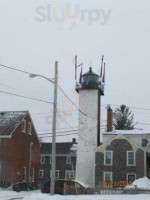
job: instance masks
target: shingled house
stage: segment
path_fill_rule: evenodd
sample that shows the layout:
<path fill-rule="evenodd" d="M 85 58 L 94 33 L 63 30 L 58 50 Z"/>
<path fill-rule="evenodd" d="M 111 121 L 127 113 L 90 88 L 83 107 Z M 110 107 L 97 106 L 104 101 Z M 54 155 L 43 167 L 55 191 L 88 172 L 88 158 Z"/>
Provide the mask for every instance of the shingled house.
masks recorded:
<path fill-rule="evenodd" d="M 107 131 L 102 132 L 103 139 L 103 143 L 96 149 L 95 158 L 95 186 L 105 185 L 106 181 L 111 186 L 121 187 L 119 186 L 125 186 L 129 181 L 133 181 L 136 179 L 146 176 L 150 178 L 150 131 L 134 130 L 113 130 L 112 123 L 113 116 L 112 109 L 109 107 L 107 111 Z M 107 183 L 106 186 L 110 186 Z"/>
<path fill-rule="evenodd" d="M 108 140 L 98 147 L 96 151 L 95 173 L 95 182 L 96 186 L 100 185 L 104 186 L 107 181 L 106 187 L 107 186 L 114 186 L 119 187 L 127 185 L 129 181 L 133 182 L 136 179 L 141 178 L 145 176 L 147 176 L 147 155 L 145 150 L 140 146 L 131 140 L 129 140 L 126 136 L 119 134 L 115 136 L 114 136 L 109 140 Z"/>
<path fill-rule="evenodd" d="M 36 131 L 30 115 L 28 111 L 17 111 L 13 112 L 11 111 L 9 112 L 1 112 L 0 115 L 0 182 L 1 186 L 8 186 L 15 183 L 25 181 L 31 183 L 35 186 L 37 185 L 39 177 L 40 152 L 40 145 Z"/>
<path fill-rule="evenodd" d="M 55 176 L 56 178 L 65 179 L 74 179 L 75 175 L 76 163 L 76 158 L 77 144 L 75 139 L 73 139 L 72 142 L 70 142 L 56 143 L 56 171 Z M 51 170 L 51 162 L 52 144 L 50 143 L 41 143 L 40 162 L 40 179 L 41 181 L 45 181 L 50 178 Z"/>

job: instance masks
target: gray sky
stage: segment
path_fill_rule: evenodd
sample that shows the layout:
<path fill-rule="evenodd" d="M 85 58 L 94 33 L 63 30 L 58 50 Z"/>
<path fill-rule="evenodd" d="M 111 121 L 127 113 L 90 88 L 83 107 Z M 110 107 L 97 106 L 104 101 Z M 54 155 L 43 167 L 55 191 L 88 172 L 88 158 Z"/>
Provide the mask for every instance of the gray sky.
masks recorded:
<path fill-rule="evenodd" d="M 149 0 L 128 0 L 124 1 L 116 0 L 94 0 L 90 1 L 84 0 L 80 1 L 68 0 L 55 0 L 51 1 L 41 0 L 15 0 L 11 1 L 7 0 L 0 0 L 0 63 L 35 73 L 43 74 L 48 77 L 53 77 L 54 71 L 54 61 L 59 60 L 59 83 L 61 86 L 74 102 L 78 103 L 77 95 L 74 91 L 75 82 L 74 77 L 74 70 L 73 59 L 77 53 L 79 61 L 83 62 L 84 66 L 83 72 L 87 71 L 91 61 L 94 72 L 99 73 L 101 60 L 101 55 L 104 54 L 106 63 L 106 80 L 105 95 L 102 99 L 102 105 L 110 104 L 115 105 L 125 104 L 129 106 L 150 109 L 150 93 L 148 87 L 150 84 L 149 72 L 150 58 L 149 54 L 150 50 L 150 42 L 149 38 L 150 34 L 150 16 L 149 12 L 150 4 Z M 0 90 L 11 92 L 18 94 L 24 93 L 28 96 L 32 96 L 46 100 L 53 101 L 53 86 L 46 81 L 40 78 L 30 79 L 27 75 L 5 69 L 0 67 Z M 48 104 L 23 99 L 7 95 L 0 93 L 0 100 L 1 110 L 30 110 L 37 130 L 51 129 L 52 113 L 52 106 Z M 60 111 L 69 112 L 69 116 L 63 115 L 72 127 L 77 127 L 77 113 L 74 107 L 69 104 L 60 92 L 58 106 Z M 150 110 L 143 110 L 131 109 L 135 114 L 135 121 L 150 123 Z M 58 129 L 63 128 L 68 128 L 68 124 L 64 123 L 62 118 L 58 116 Z M 106 119 L 105 107 L 103 105 L 102 110 L 102 120 Z M 69 14 L 74 15 L 75 9 L 77 9 L 75 16 L 71 18 Z M 148 130 L 149 126 L 142 126 L 138 126 Z M 62 9 L 64 9 L 65 14 L 65 18 L 62 18 L 63 14 Z M 15 91 L 6 86 L 12 87 Z"/>

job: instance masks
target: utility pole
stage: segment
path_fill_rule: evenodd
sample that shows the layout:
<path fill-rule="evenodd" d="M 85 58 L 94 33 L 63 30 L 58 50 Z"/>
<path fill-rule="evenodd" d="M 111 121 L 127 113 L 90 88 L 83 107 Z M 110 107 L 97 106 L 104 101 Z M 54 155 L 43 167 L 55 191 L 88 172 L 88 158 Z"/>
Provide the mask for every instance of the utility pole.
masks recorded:
<path fill-rule="evenodd" d="M 55 187 L 55 174 L 56 158 L 56 126 L 57 104 L 57 96 L 58 80 L 58 61 L 56 61 L 55 64 L 55 71 L 54 86 L 54 97 L 53 112 L 53 119 L 52 134 L 52 158 L 51 177 L 50 192 L 51 195 L 54 195 Z"/>

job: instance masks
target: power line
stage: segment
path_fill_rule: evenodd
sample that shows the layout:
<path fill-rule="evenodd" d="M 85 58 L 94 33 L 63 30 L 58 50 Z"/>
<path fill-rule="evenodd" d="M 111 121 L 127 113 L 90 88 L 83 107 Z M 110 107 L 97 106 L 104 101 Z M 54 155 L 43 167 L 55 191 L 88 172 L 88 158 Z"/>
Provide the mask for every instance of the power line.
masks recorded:
<path fill-rule="evenodd" d="M 41 102 L 50 104 L 54 104 L 51 102 L 47 101 L 36 98 L 29 97 L 21 95 L 8 92 L 0 90 L 0 92 L 5 94 L 14 96 L 23 98 L 32 100 Z"/>
<path fill-rule="evenodd" d="M 56 134 L 59 133 L 67 133 L 74 132 L 78 132 L 78 130 L 73 130 L 75 131 L 71 130 L 73 131 L 69 130 L 71 131 L 62 131 L 56 132 Z M 39 135 L 46 135 L 53 134 L 51 131 L 50 133 L 46 133 L 38 134 Z"/>
<path fill-rule="evenodd" d="M 150 125 L 150 124 L 146 123 L 137 123 L 138 126 L 138 124 L 145 125 Z"/>
<path fill-rule="evenodd" d="M 19 72 L 24 73 L 29 75 L 32 74 L 32 73 L 22 70 L 12 67 L 6 65 L 0 64 L 0 66 L 8 69 L 14 70 Z"/>
<path fill-rule="evenodd" d="M 69 97 L 59 85 L 58 86 L 58 87 L 60 90 L 66 97 L 74 106 L 81 114 L 85 116 L 93 119 L 94 118 L 90 116 L 85 113 L 79 109 L 76 105 Z"/>
<path fill-rule="evenodd" d="M 96 144 L 93 143 L 87 140 L 80 135 L 78 134 L 79 137 L 85 141 L 95 146 Z M 67 122 L 65 118 L 60 115 L 68 126 L 71 128 L 72 128 L 68 122 Z M 73 131 L 75 130 L 73 129 L 72 129 Z"/>
<path fill-rule="evenodd" d="M 66 134 L 60 135 L 56 135 L 56 137 L 62 137 L 70 135 L 77 135 L 77 133 L 72 133 L 70 134 Z M 46 136 L 42 137 L 38 137 L 40 138 L 44 138 L 51 137 L 53 136 Z"/>
<path fill-rule="evenodd" d="M 25 93 L 20 90 L 18 90 L 8 85 L 1 83 L 0 84 L 1 85 L 10 89 L 16 92 L 17 92 L 30 96 L 28 97 L 37 98 L 35 97 Z"/>
<path fill-rule="evenodd" d="M 150 112 L 150 108 L 146 108 L 138 107 L 127 106 L 128 108 L 140 110 L 145 110 L 145 111 L 149 110 Z M 121 105 L 119 105 L 112 104 L 110 105 L 117 107 Z"/>
<path fill-rule="evenodd" d="M 51 129 L 42 129 L 40 130 L 36 130 L 39 131 L 49 131 Z M 71 129 L 69 128 L 58 128 L 60 129 L 56 129 L 58 130 Z M 74 127 L 72 128 L 77 129 L 79 127 Z"/>
<path fill-rule="evenodd" d="M 23 73 L 28 74 L 28 75 L 33 74 L 33 73 L 23 70 L 21 70 L 17 68 L 12 67 L 2 64 L 0 64 L 1 67 L 9 69 Z M 83 114 L 86 116 L 87 116 L 87 114 L 82 112 L 75 104 L 67 95 L 60 86 L 58 86 L 59 88 L 62 92 L 69 100 L 77 109 L 78 110 Z M 129 108 L 141 110 L 149 110 L 150 112 L 150 108 L 133 107 L 129 106 L 128 106 Z M 121 105 L 119 105 L 111 104 L 111 105 L 116 107 L 117 105 L 117 107 Z M 106 105 L 102 105 L 100 106 L 104 106 Z M 88 117 L 90 117 L 89 115 Z"/>

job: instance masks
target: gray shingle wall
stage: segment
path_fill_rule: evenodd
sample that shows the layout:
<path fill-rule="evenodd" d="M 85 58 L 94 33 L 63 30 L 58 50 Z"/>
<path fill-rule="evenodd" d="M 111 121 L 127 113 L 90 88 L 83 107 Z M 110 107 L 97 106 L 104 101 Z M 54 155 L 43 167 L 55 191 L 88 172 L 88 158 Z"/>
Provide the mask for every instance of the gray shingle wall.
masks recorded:
<path fill-rule="evenodd" d="M 66 162 L 67 154 L 65 157 L 65 155 L 63 156 L 56 156 L 56 170 L 59 170 L 59 177 L 60 179 L 64 179 L 65 177 L 65 171 L 68 170 L 74 170 L 75 172 L 76 164 L 76 158 L 75 154 L 74 156 L 71 156 L 71 164 L 67 164 Z M 44 174 L 43 181 L 45 181 L 50 178 L 50 176 L 51 164 L 45 163 L 46 164 L 41 164 L 40 166 L 40 170 L 44 170 Z"/>
<path fill-rule="evenodd" d="M 116 139 L 112 141 L 110 145 L 107 146 L 106 150 L 112 150 L 113 152 L 113 165 L 111 166 L 104 166 L 104 154 L 100 152 L 96 152 L 96 156 L 95 175 L 95 185 L 98 186 L 100 185 L 100 181 L 103 181 L 103 172 L 112 172 L 113 177 L 113 181 L 123 181 L 127 179 L 127 174 L 130 173 L 136 173 L 136 178 L 140 178 L 144 176 L 144 151 L 143 151 L 140 149 L 137 150 L 136 155 L 136 166 L 127 166 L 127 151 L 133 151 L 131 144 L 126 140 L 124 139 L 120 139 L 118 140 Z"/>

